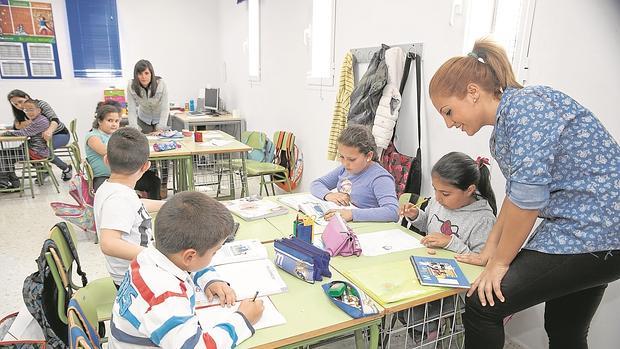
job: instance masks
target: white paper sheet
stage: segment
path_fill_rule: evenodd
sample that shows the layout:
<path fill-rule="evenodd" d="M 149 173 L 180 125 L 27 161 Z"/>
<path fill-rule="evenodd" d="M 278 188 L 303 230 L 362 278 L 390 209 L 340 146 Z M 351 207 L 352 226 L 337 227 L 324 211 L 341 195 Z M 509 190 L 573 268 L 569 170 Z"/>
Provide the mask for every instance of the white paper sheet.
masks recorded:
<path fill-rule="evenodd" d="M 424 247 L 416 238 L 398 229 L 389 229 L 391 230 L 380 231 L 372 233 L 362 234 L 357 234 L 362 250 L 362 254 L 366 256 L 376 256 L 401 251 Z"/>
<path fill-rule="evenodd" d="M 278 198 L 278 200 L 296 210 L 300 210 L 307 215 L 314 217 L 315 221 L 318 225 L 327 225 L 327 221 L 323 219 L 323 215 L 330 209 L 352 209 L 357 208 L 353 205 L 345 206 L 340 206 L 332 202 L 322 200 L 310 194 L 300 194 L 298 195 L 290 195 Z"/>
<path fill-rule="evenodd" d="M 215 267 L 222 279 L 229 283 L 240 300 L 254 297 L 256 291 L 258 291 L 260 296 L 266 296 L 280 293 L 287 292 L 288 288 L 286 284 L 278 273 L 274 264 L 269 259 L 261 259 L 252 261 L 219 265 Z M 207 299 L 203 292 L 198 292 L 196 300 L 199 301 L 198 296 L 202 294 L 203 299 Z"/>
<path fill-rule="evenodd" d="M 211 328 L 224 321 L 231 314 L 238 310 L 239 304 L 238 302 L 230 307 L 213 306 L 207 308 L 197 309 L 197 313 L 200 323 L 204 329 Z M 256 330 L 269 327 L 285 324 L 286 320 L 282 314 L 277 309 L 268 297 L 259 297 L 263 301 L 264 309 L 263 314 L 257 323 L 253 325 Z"/>

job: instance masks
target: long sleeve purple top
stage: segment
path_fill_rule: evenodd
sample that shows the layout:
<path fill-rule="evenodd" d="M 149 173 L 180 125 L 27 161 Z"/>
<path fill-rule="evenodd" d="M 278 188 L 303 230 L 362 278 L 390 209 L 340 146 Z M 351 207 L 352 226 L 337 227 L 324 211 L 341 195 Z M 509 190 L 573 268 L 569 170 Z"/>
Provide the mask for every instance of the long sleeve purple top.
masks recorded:
<path fill-rule="evenodd" d="M 336 188 L 340 191 L 342 182 L 348 179 L 351 183 L 351 190 L 350 194 L 352 204 L 358 208 L 352 209 L 353 221 L 387 221 L 392 222 L 398 220 L 398 202 L 395 190 L 395 183 L 393 178 L 382 166 L 374 161 L 368 168 L 361 172 L 353 175 L 347 172 L 342 165 L 333 170 L 324 176 L 313 181 L 311 185 L 311 193 L 322 200 L 332 189 Z"/>

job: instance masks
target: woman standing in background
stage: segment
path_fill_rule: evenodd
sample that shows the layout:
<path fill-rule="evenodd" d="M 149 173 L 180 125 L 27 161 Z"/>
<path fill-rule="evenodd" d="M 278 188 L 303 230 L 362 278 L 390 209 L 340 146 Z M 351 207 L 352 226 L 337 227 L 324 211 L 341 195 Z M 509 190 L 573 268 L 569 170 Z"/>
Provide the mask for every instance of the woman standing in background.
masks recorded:
<path fill-rule="evenodd" d="M 168 129 L 169 106 L 167 89 L 163 79 L 155 74 L 152 64 L 147 60 L 142 59 L 137 62 L 134 67 L 134 77 L 129 82 L 127 89 L 127 101 L 129 125 L 140 130 L 146 134 L 159 134 L 160 132 Z M 161 167 L 161 199 L 167 198 L 167 192 L 168 166 L 164 160 Z"/>

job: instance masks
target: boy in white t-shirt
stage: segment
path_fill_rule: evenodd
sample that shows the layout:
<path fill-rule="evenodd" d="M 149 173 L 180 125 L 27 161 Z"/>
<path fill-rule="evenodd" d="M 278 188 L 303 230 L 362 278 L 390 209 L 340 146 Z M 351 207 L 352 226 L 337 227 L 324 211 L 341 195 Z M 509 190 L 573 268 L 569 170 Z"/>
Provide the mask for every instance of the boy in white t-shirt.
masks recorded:
<path fill-rule="evenodd" d="M 148 140 L 141 132 L 133 128 L 123 128 L 113 133 L 109 140 L 104 160 L 111 170 L 110 178 L 99 187 L 95 195 L 94 206 L 95 221 L 100 242 L 100 247 L 106 259 L 106 266 L 117 288 L 122 281 L 131 261 L 145 248 L 151 245 L 153 240 L 151 219 L 149 212 L 157 212 L 164 202 L 157 200 L 140 199 L 133 189 L 137 182 L 150 167 Z"/>

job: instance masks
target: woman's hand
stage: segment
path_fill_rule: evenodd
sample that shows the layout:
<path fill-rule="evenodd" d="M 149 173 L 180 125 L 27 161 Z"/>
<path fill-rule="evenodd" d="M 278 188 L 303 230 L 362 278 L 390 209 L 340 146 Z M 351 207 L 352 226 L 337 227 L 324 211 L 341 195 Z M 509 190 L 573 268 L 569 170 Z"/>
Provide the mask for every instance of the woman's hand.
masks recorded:
<path fill-rule="evenodd" d="M 331 219 L 336 212 L 340 214 L 343 219 L 348 222 L 348 221 L 352 221 L 353 217 L 352 214 L 352 210 L 348 209 L 332 209 L 328 211 L 324 214 L 324 219 L 327 220 Z"/>
<path fill-rule="evenodd" d="M 490 257 L 490 255 L 486 254 L 484 250 L 480 253 L 476 253 L 460 254 L 455 255 L 455 259 L 460 262 L 479 266 L 485 266 L 487 263 Z"/>
<path fill-rule="evenodd" d="M 428 234 L 421 239 L 421 242 L 424 246 L 429 247 L 438 247 L 442 248 L 447 246 L 450 242 L 451 241 L 451 237 L 442 233 L 434 232 Z"/>
<path fill-rule="evenodd" d="M 502 302 L 506 301 L 501 291 L 501 281 L 510 267 L 507 265 L 503 265 L 490 261 L 486 267 L 477 279 L 476 279 L 467 293 L 468 298 L 477 290 L 478 296 L 482 306 L 486 306 L 487 302 L 490 306 L 494 306 L 494 294 Z"/>
<path fill-rule="evenodd" d="M 336 203 L 337 205 L 344 206 L 349 206 L 350 204 L 350 195 L 345 193 L 335 192 L 331 193 L 329 193 L 323 198 L 327 201 L 330 201 Z"/>
<path fill-rule="evenodd" d="M 414 204 L 410 203 L 405 203 L 400 209 L 400 215 L 402 215 L 410 219 L 416 219 L 419 213 L 419 209 Z"/>

